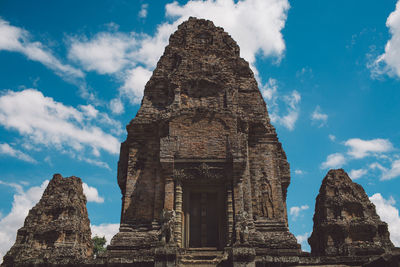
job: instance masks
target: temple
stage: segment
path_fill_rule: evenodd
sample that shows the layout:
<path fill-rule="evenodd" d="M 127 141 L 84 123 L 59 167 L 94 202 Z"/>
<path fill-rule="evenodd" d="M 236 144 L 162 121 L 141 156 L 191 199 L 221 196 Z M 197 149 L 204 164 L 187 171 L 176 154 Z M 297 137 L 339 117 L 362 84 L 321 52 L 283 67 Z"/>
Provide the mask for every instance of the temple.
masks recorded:
<path fill-rule="evenodd" d="M 147 255 L 150 261 L 153 256 L 151 248 L 170 246 L 185 250 L 181 255 L 193 251 L 223 251 L 229 248 L 247 248 L 236 252 L 251 257 L 258 255 L 298 255 L 301 247 L 288 229 L 286 195 L 290 180 L 290 172 L 285 153 L 268 116 L 267 108 L 248 63 L 240 57 L 238 44 L 221 28 L 217 27 L 210 21 L 190 18 L 171 36 L 164 53 L 146 86 L 140 110 L 127 127 L 128 137 L 122 145 L 118 169 L 118 181 L 122 195 L 121 227 L 119 232 L 112 240 L 109 249 L 113 257 L 131 258 L 134 262 L 138 255 Z"/>
<path fill-rule="evenodd" d="M 2 266 L 44 266 L 48 267 L 67 266 L 105 267 L 146 266 L 162 267 L 217 266 L 250 267 L 318 266 L 322 267 L 355 266 L 373 267 L 400 266 L 400 250 L 391 242 L 387 224 L 381 221 L 374 206 L 361 186 L 353 182 L 344 170 L 330 170 L 323 180 L 316 200 L 313 232 L 308 240 L 312 253 L 302 251 L 295 237 L 289 231 L 286 202 L 287 189 L 290 182 L 290 170 L 285 153 L 268 116 L 267 108 L 248 63 L 240 57 L 238 44 L 222 29 L 207 20 L 191 18 L 181 24 L 171 37 L 166 48 L 145 88 L 141 106 L 136 116 L 127 127 L 128 137 L 121 145 L 117 179 L 122 195 L 120 231 L 113 237 L 107 251 L 97 255 L 90 239 L 91 232 L 81 180 L 75 177 L 65 178 L 55 175 L 39 202 L 29 213 L 23 227 L 18 230 L 15 244 L 5 256 Z"/>

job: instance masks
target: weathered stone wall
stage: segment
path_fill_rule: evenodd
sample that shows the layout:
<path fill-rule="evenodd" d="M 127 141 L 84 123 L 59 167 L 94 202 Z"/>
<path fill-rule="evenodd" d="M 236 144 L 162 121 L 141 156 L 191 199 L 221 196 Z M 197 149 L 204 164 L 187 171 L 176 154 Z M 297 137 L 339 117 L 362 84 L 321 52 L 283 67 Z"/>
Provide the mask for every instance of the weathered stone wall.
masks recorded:
<path fill-rule="evenodd" d="M 234 124 L 234 119 L 223 114 L 212 114 L 204 112 L 195 114 L 195 117 L 186 115 L 183 115 L 172 119 L 169 124 L 170 130 L 170 136 L 177 139 L 177 147 L 175 153 L 175 158 L 211 158 L 226 159 L 228 154 L 228 139 L 227 137 L 234 134 L 233 128 Z"/>
<path fill-rule="evenodd" d="M 221 28 L 217 27 L 210 21 L 191 18 L 178 27 L 177 31 L 170 37 L 169 44 L 166 48 L 145 88 L 142 104 L 136 116 L 127 127 L 128 133 L 127 140 L 122 144 L 118 172 L 118 180 L 123 196 L 123 204 L 121 216 L 121 231 L 112 240 L 110 250 L 114 251 L 144 246 L 148 248 L 159 246 L 157 242 L 163 235 L 165 222 L 161 215 L 166 211 L 177 212 L 177 230 L 171 230 L 180 236 L 182 211 L 176 209 L 181 197 L 176 191 L 179 184 L 179 192 L 185 189 L 185 184 L 193 183 L 193 178 L 197 173 L 197 183 L 221 186 L 227 190 L 226 196 L 231 198 L 233 215 L 226 215 L 226 238 L 237 245 L 251 242 L 254 247 L 289 250 L 293 254 L 298 254 L 300 250 L 295 238 L 288 230 L 286 203 L 286 193 L 290 180 L 289 165 L 274 128 L 270 123 L 266 106 L 248 63 L 240 57 L 238 44 Z M 224 174 L 220 175 L 215 172 L 222 167 Z M 181 236 L 176 239 L 181 247 Z M 198 168 L 203 168 L 201 172 L 197 172 Z"/>
<path fill-rule="evenodd" d="M 351 256 L 378 255 L 390 251 L 394 247 L 389 238 L 389 234 L 387 224 L 381 221 L 376 212 L 374 204 L 370 201 L 363 188 L 358 184 L 353 182 L 343 169 L 330 170 L 323 181 L 318 195 L 316 201 L 313 232 L 309 240 L 312 254 L 318 256 Z"/>
<path fill-rule="evenodd" d="M 60 174 L 55 174 L 45 190 L 42 197 L 36 206 L 31 209 L 25 220 L 23 227 L 18 230 L 17 235 L 16 242 L 4 257 L 4 261 L 2 266 L 16 266 L 24 264 L 82 264 L 92 259 L 93 255 L 93 245 L 91 239 L 90 220 L 89 222 L 86 206 L 86 198 L 83 192 L 81 178 L 73 177 L 63 178 Z"/>

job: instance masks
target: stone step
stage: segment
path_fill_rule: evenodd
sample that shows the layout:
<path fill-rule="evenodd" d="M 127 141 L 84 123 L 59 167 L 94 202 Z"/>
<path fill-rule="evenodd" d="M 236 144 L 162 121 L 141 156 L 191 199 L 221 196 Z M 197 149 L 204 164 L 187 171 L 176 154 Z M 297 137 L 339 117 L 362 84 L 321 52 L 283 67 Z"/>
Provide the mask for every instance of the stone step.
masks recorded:
<path fill-rule="evenodd" d="M 180 261 L 177 266 L 182 267 L 216 267 L 221 266 L 220 263 L 221 262 L 205 261 Z"/>
<path fill-rule="evenodd" d="M 257 221 L 255 222 L 254 223 L 255 228 L 257 231 L 268 232 L 279 232 L 284 231 L 284 232 L 288 230 L 286 226 L 281 222 L 275 222 L 261 221 Z"/>
<path fill-rule="evenodd" d="M 227 259 L 227 255 L 222 251 L 218 251 L 214 249 L 211 249 L 203 248 L 201 249 L 194 249 L 188 250 L 185 254 L 180 257 L 178 266 L 187 267 L 204 267 L 219 266 L 219 264 L 223 261 Z"/>

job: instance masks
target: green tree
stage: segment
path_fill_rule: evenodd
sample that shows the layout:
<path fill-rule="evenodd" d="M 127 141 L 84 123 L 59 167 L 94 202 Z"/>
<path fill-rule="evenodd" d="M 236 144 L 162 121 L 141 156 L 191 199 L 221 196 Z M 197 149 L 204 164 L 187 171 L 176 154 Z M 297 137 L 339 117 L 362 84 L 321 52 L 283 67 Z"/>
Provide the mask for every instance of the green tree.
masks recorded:
<path fill-rule="evenodd" d="M 92 240 L 94 247 L 94 256 L 96 257 L 101 253 L 105 251 L 106 251 L 105 245 L 106 243 L 106 239 L 103 235 L 103 237 L 94 236 L 92 239 Z"/>

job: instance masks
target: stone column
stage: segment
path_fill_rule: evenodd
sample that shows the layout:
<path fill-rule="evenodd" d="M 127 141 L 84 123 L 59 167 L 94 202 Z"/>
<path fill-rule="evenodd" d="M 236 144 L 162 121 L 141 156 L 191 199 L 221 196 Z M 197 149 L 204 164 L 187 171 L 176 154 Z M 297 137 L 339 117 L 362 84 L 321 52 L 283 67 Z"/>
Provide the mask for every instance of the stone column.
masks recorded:
<path fill-rule="evenodd" d="M 182 201 L 183 191 L 182 186 L 180 181 L 176 181 L 175 194 L 175 207 L 176 215 L 175 232 L 175 236 L 178 247 L 182 247 Z"/>
<path fill-rule="evenodd" d="M 163 188 L 162 181 L 160 173 L 161 172 L 157 169 L 155 169 L 155 180 L 154 189 L 155 191 L 154 196 L 154 200 L 153 219 L 153 224 L 155 224 L 159 221 L 162 209 L 163 209 L 163 194 L 162 196 Z"/>
<path fill-rule="evenodd" d="M 249 164 L 249 160 L 247 157 L 246 166 L 243 175 L 243 201 L 244 209 L 247 213 L 248 217 L 247 219 L 251 221 L 252 221 L 253 216 L 252 207 L 252 199 L 251 184 L 250 177 Z"/>
<path fill-rule="evenodd" d="M 240 181 L 236 181 L 234 186 L 233 195 L 234 193 L 234 197 L 235 215 L 234 213 L 235 221 L 235 238 L 234 238 L 236 243 L 240 243 L 240 238 L 241 224 L 240 226 L 241 221 L 239 221 L 239 217 L 242 216 L 244 211 L 243 206 L 243 197 L 242 182 Z"/>
<path fill-rule="evenodd" d="M 165 211 L 173 211 L 174 207 L 174 188 L 173 163 L 173 159 L 169 157 L 161 158 L 160 156 L 160 161 L 162 169 L 161 174 L 161 179 L 164 183 L 164 201 L 163 199 L 164 204 L 163 207 Z"/>
<path fill-rule="evenodd" d="M 171 176 L 167 176 L 165 179 L 165 190 L 164 205 L 164 209 L 168 211 L 172 211 L 174 207 L 174 182 L 172 176 L 171 174 Z"/>
<path fill-rule="evenodd" d="M 246 161 L 242 157 L 238 159 L 234 159 L 233 166 L 232 177 L 233 175 L 233 194 L 234 216 L 234 239 L 235 243 L 240 243 L 241 239 L 240 234 L 242 229 L 241 225 L 243 222 L 243 217 L 245 209 L 244 208 L 244 200 L 243 187 L 244 173 L 246 166 Z"/>
<path fill-rule="evenodd" d="M 201 217 L 201 244 L 204 248 L 207 244 L 207 193 L 203 193 L 205 192 L 201 193 L 200 207 Z"/>
<path fill-rule="evenodd" d="M 227 184 L 226 187 L 226 205 L 227 225 L 227 244 L 228 246 L 232 244 L 233 230 L 233 225 L 234 221 L 233 216 L 233 195 L 232 188 L 230 184 Z"/>

